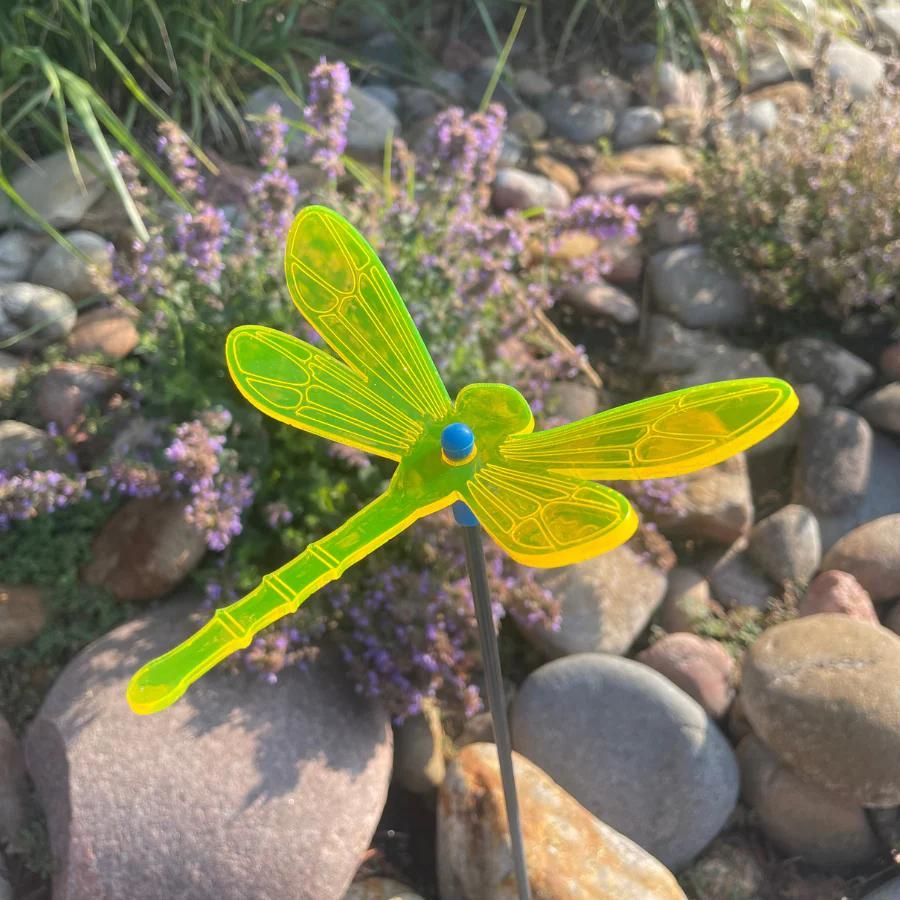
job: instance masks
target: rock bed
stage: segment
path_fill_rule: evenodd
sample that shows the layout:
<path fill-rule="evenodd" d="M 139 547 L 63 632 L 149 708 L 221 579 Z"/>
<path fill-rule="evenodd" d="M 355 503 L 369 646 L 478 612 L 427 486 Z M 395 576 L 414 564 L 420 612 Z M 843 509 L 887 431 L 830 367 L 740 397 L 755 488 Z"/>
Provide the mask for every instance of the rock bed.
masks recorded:
<path fill-rule="evenodd" d="M 663 550 L 635 541 L 592 561 L 545 573 L 545 584 L 562 603 L 560 629 L 526 628 L 520 637 L 545 661 L 520 681 L 510 707 L 532 883 L 542 897 L 646 898 L 721 897 L 722 878 L 735 899 L 763 896 L 768 871 L 741 833 L 809 864 L 799 882 L 822 899 L 852 883 L 813 873 L 888 872 L 900 780 L 900 344 L 866 359 L 819 335 L 793 337 L 763 351 L 739 346 L 734 336 L 749 325 L 751 303 L 737 279 L 710 261 L 691 210 L 664 203 L 673 186 L 694 176 L 693 154 L 683 145 L 705 128 L 703 79 L 669 65 L 636 69 L 630 82 L 585 68 L 568 83 L 555 83 L 522 66 L 496 96 L 509 107 L 509 131 L 492 198 L 496 210 L 561 207 L 582 193 L 613 192 L 656 210 L 650 246 L 622 251 L 606 282 L 576 286 L 565 300 L 580 322 L 637 349 L 633 376 L 656 391 L 728 378 L 777 374 L 794 384 L 802 403 L 796 419 L 751 452 L 683 479 L 657 520 Z M 369 845 L 388 792 L 407 798 L 422 830 L 436 829 L 436 884 L 443 898 L 512 896 L 496 760 L 484 715 L 457 727 L 428 710 L 392 733 L 383 715 L 348 695 L 326 660 L 306 674 L 292 673 L 278 690 L 215 672 L 184 701 L 156 718 L 136 719 L 125 706 L 124 687 L 135 667 L 186 634 L 190 603 L 172 602 L 92 643 L 60 676 L 22 742 L 0 721 L 0 840 L 10 840 L 24 819 L 26 765 L 47 817 L 62 889 L 72 898 L 91 897 L 341 897 Z M 105 364 L 131 354 L 139 339 L 133 319 L 110 303 L 76 309 L 102 285 L 121 231 L 88 226 L 111 221 L 99 179 L 75 184 L 59 153 L 14 176 L 13 185 L 94 262 L 91 270 L 39 234 L 7 204 L 0 215 L 0 340 L 29 331 L 11 352 L 0 352 L 0 394 L 10 395 L 18 372 L 50 344 L 65 341 L 68 354 L 35 385 L 35 420 L 65 425 L 118 389 L 116 371 Z M 355 87 L 348 151 L 362 158 L 376 156 L 391 129 L 414 139 L 445 99 L 476 104 L 491 68 L 477 62 L 466 70 L 436 72 L 436 91 L 383 84 Z M 172 510 L 136 508 L 132 501 L 101 532 L 89 578 L 118 579 L 128 600 L 164 595 L 200 559 L 202 546 L 136 563 L 115 538 L 185 546 Z M 789 69 L 768 56 L 753 60 L 747 101 L 726 114 L 722 127 L 764 136 L 811 89 L 796 77 L 810 64 L 801 53 Z M 44 625 L 40 592 L 27 585 L 0 585 L 0 647 L 33 640 Z M 828 49 L 827 70 L 859 99 L 874 90 L 886 67 L 882 55 L 841 40 Z M 45 431 L 26 422 L 1 422 L 0 468 L 53 462 L 54 445 Z M 396 881 L 378 876 L 356 882 L 346 898 L 419 897 Z M 900 879 L 858 880 L 850 887 L 867 900 L 900 898 Z M 565 403 L 572 419 L 594 412 L 601 400 L 582 386 Z M 274 102 L 300 117 L 276 88 L 254 94 L 245 111 L 260 112 Z M 897 9 L 885 5 L 874 14 L 884 34 L 897 38 Z M 288 151 L 302 167 L 306 147 L 297 139 Z M 596 153 L 601 138 L 616 152 Z M 375 846 L 392 843 L 381 829 Z"/>

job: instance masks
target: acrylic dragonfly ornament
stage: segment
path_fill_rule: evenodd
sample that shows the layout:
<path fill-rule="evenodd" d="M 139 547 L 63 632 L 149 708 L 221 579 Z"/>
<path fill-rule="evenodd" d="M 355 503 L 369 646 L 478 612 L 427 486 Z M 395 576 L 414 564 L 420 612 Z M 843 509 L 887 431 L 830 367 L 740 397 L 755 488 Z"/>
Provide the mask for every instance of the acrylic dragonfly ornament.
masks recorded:
<path fill-rule="evenodd" d="M 452 401 L 403 302 L 374 250 L 348 222 L 329 209 L 312 205 L 298 214 L 288 234 L 285 262 L 287 284 L 294 303 L 336 355 L 263 325 L 245 325 L 230 332 L 226 347 L 227 365 L 236 386 L 251 404 L 281 422 L 398 463 L 388 490 L 331 533 L 309 545 L 299 556 L 263 578 L 259 586 L 237 602 L 216 611 L 208 623 L 185 642 L 142 667 L 132 678 L 126 696 L 135 713 L 155 713 L 177 700 L 193 682 L 234 651 L 247 646 L 258 631 L 296 610 L 309 596 L 422 517 L 453 504 L 459 524 L 482 527 L 514 559 L 529 566 L 552 567 L 586 560 L 626 541 L 637 528 L 637 516 L 623 495 L 595 480 L 659 478 L 687 473 L 720 462 L 765 438 L 790 418 L 798 404 L 790 385 L 773 377 L 726 381 L 668 393 L 599 413 L 574 423 L 536 432 L 529 404 L 517 390 L 504 384 L 471 384 Z M 491 622 L 489 635 L 480 622 L 483 653 L 497 649 Z M 466 550 L 475 589 L 478 562 L 470 541 Z"/>

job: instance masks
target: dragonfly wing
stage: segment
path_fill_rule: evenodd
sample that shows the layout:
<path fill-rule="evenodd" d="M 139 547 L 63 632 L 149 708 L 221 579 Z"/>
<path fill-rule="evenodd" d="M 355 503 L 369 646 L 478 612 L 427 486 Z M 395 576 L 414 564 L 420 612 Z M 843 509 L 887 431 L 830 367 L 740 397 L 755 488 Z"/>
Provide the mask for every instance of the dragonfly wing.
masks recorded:
<path fill-rule="evenodd" d="M 412 446 L 425 428 L 423 423 L 398 410 L 347 367 L 328 353 L 283 332 L 257 325 L 236 327 L 229 335 L 226 344 L 226 361 L 233 380 L 244 397 L 264 413 L 282 422 L 359 449 L 397 460 Z"/>
<path fill-rule="evenodd" d="M 517 468 L 488 463 L 467 482 L 461 492 L 462 497 L 494 540 L 516 561 L 535 567 L 551 567 L 578 562 L 612 549 L 627 540 L 637 528 L 637 516 L 626 499 L 611 488 L 564 476 L 548 476 Z"/>
<path fill-rule="evenodd" d="M 296 217 L 288 235 L 285 259 L 285 269 L 288 289 L 296 306 L 344 362 L 377 393 L 389 399 L 396 408 L 416 420 L 423 417 L 440 419 L 450 410 L 450 399 L 408 310 L 375 252 L 360 234 L 338 214 L 320 205 L 304 208 Z"/>
<path fill-rule="evenodd" d="M 799 401 L 790 385 L 776 378 L 752 378 L 714 383 L 663 394 L 600 413 L 577 422 L 533 434 L 509 437 L 499 446 L 502 457 L 514 464 L 542 465 L 546 470 L 583 478 L 603 480 L 660 478 L 683 474 L 720 462 L 769 436 L 793 415 Z"/>

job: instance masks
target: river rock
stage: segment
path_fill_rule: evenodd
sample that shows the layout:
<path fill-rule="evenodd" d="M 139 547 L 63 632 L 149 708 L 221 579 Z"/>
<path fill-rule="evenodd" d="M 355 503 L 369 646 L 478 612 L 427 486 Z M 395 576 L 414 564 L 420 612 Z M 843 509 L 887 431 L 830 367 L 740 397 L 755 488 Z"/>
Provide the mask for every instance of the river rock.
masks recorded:
<path fill-rule="evenodd" d="M 843 795 L 860 805 L 891 806 L 900 803 L 900 638 L 888 630 L 839 615 L 823 614 L 781 623 L 766 630 L 745 655 L 742 678 L 742 695 L 745 711 L 757 735 L 801 776 L 825 789 Z"/>
<path fill-rule="evenodd" d="M 762 355 L 756 351 L 746 348 L 736 347 L 725 341 L 706 338 L 691 370 L 685 373 L 672 375 L 660 380 L 660 390 L 674 390 L 721 381 L 744 378 L 763 377 L 772 377 L 773 373 Z M 752 453 L 753 447 L 747 452 Z"/>
<path fill-rule="evenodd" d="M 0 649 L 7 649 L 23 645 L 34 639 L 42 630 L 46 621 L 46 614 L 40 590 L 33 586 L 0 584 Z"/>
<path fill-rule="evenodd" d="M 893 40 L 896 44 L 900 44 L 900 3 L 888 3 L 878 6 L 874 11 L 873 16 L 877 27 L 880 32 L 887 37 Z M 898 887 L 898 897 L 900 897 L 900 887 Z"/>
<path fill-rule="evenodd" d="M 575 85 L 576 94 L 584 100 L 614 111 L 618 115 L 623 114 L 628 107 L 632 91 L 631 85 L 623 79 L 611 74 L 593 71 L 587 71 L 581 75 Z"/>
<path fill-rule="evenodd" d="M 513 757 L 530 889 L 534 897 L 557 900 L 684 900 L 684 895 L 671 873 L 646 851 L 591 814 L 538 767 L 517 753 Z M 450 767 L 439 797 L 437 831 L 438 883 L 441 897 L 447 900 L 515 900 L 517 893 L 496 750 L 493 744 L 473 744 L 464 748 Z"/>
<path fill-rule="evenodd" d="M 531 674 L 522 685 L 512 705 L 511 723 L 514 748 L 538 765 L 589 810 L 603 816 L 603 821 L 640 845 L 669 868 L 677 871 L 695 857 L 720 831 L 734 807 L 738 789 L 738 773 L 731 747 L 699 705 L 660 674 L 634 661 L 604 654 L 577 654 L 547 664 Z"/>
<path fill-rule="evenodd" d="M 167 593 L 185 578 L 200 561 L 207 549 L 204 534 L 185 519 L 185 502 L 152 497 L 131 499 L 116 511 L 99 532 L 92 543 L 92 558 L 82 572 L 83 579 L 89 584 L 106 588 L 122 601 L 137 601 L 154 599 Z"/>
<path fill-rule="evenodd" d="M 616 123 L 616 115 L 614 111 L 593 101 L 586 101 L 578 97 L 571 88 L 564 87 L 547 96 L 541 107 L 541 111 L 552 134 L 580 144 L 590 144 L 613 133 Z"/>
<path fill-rule="evenodd" d="M 103 165 L 98 154 L 91 150 L 77 149 L 76 157 L 82 178 L 81 184 L 73 172 L 66 150 L 62 149 L 50 155 L 20 167 L 11 178 L 12 187 L 32 209 L 54 227 L 65 229 L 77 225 L 90 207 L 100 198 L 105 188 Z M 0 227 L 17 223 L 35 231 L 40 230 L 40 224 L 24 213 L 4 195 L 0 203 Z"/>
<path fill-rule="evenodd" d="M 565 189 L 543 176 L 512 168 L 500 168 L 497 173 L 492 190 L 492 202 L 496 209 L 501 212 L 510 209 L 524 210 L 533 207 L 541 207 L 549 209 L 562 209 L 569 205 L 570 198 Z"/>
<path fill-rule="evenodd" d="M 875 373 L 868 363 L 833 342 L 813 337 L 799 337 L 790 339 L 780 344 L 775 353 L 774 362 L 776 372 L 796 387 L 805 384 L 813 384 L 819 388 L 829 405 L 843 404 L 853 400 L 873 381 Z"/>
<path fill-rule="evenodd" d="M 876 603 L 900 597 L 900 513 L 877 519 L 855 529 L 840 540 L 829 550 L 823 561 L 823 569 L 838 569 L 852 574 Z"/>
<path fill-rule="evenodd" d="M 657 241 L 664 247 L 672 247 L 687 243 L 695 243 L 699 236 L 699 223 L 696 209 L 689 206 L 679 206 L 670 204 L 658 212 L 654 222 Z"/>
<path fill-rule="evenodd" d="M 855 412 L 839 407 L 829 407 L 817 416 L 803 421 L 794 477 L 793 501 L 806 506 L 816 513 L 830 514 L 850 509 L 862 500 L 869 484 L 873 441 L 871 428 L 865 420 Z"/>
<path fill-rule="evenodd" d="M 669 316 L 655 313 L 650 316 L 648 324 L 646 352 L 642 352 L 639 364 L 643 371 L 650 374 L 679 373 L 691 372 L 697 367 L 708 342 L 708 335 L 703 332 L 685 328 Z"/>
<path fill-rule="evenodd" d="M 24 823 L 27 798 L 27 786 L 24 759 L 18 739 L 5 718 L 0 713 L 0 848 L 12 841 Z M 0 860 L 0 871 L 2 871 L 2 860 Z"/>
<path fill-rule="evenodd" d="M 276 105 L 280 108 L 281 115 L 286 119 L 297 121 L 303 121 L 303 108 L 293 100 L 280 88 L 273 84 L 261 87 L 250 94 L 242 108 L 243 116 L 263 116 L 271 106 Z M 306 133 L 298 129 L 289 131 L 286 141 L 286 155 L 289 162 L 305 162 L 311 159 L 312 153 L 306 142 Z M 250 134 L 253 145 L 258 149 L 258 141 L 251 127 Z"/>
<path fill-rule="evenodd" d="M 861 900 L 900 900 L 900 878 L 893 878 L 873 891 L 866 894 Z"/>
<path fill-rule="evenodd" d="M 873 94 L 884 76 L 885 66 L 882 57 L 876 53 L 866 49 L 847 39 L 837 39 L 828 46 L 825 53 L 825 60 L 829 79 L 833 84 L 840 81 L 846 83 L 852 99 L 861 100 Z"/>
<path fill-rule="evenodd" d="M 46 243 L 45 236 L 19 229 L 11 229 L 0 235 L 0 282 L 16 282 L 26 280 L 34 261 Z"/>
<path fill-rule="evenodd" d="M 667 534 L 712 541 L 729 545 L 747 533 L 753 523 L 753 502 L 745 455 L 739 454 L 719 464 L 696 471 L 680 478 L 681 489 L 675 493 L 665 510 L 654 514 L 654 518 Z"/>
<path fill-rule="evenodd" d="M 668 632 L 693 632 L 706 621 L 722 612 L 721 606 L 712 598 L 709 583 L 705 577 L 696 569 L 685 566 L 677 566 L 668 573 L 667 593 L 659 612 L 659 623 Z"/>
<path fill-rule="evenodd" d="M 347 152 L 352 156 L 367 160 L 376 159 L 382 156 L 388 134 L 399 134 L 399 120 L 389 107 L 376 98 L 351 84 L 348 93 L 348 99 L 353 104 L 347 128 Z"/>
<path fill-rule="evenodd" d="M 73 300 L 77 301 L 103 291 L 110 279 L 112 268 L 113 246 L 104 238 L 90 231 L 79 230 L 69 232 L 64 236 L 79 251 L 87 257 L 86 261 L 73 254 L 67 247 L 55 242 L 39 257 L 32 270 L 30 278 L 32 282 L 50 287 L 65 293 Z"/>
<path fill-rule="evenodd" d="M 728 609 L 747 607 L 764 610 L 768 607 L 770 598 L 777 594 L 776 587 L 759 571 L 746 549 L 747 543 L 744 539 L 738 541 L 724 553 L 711 552 L 700 559 L 701 570 L 708 579 L 714 598 Z"/>
<path fill-rule="evenodd" d="M 12 354 L 0 351 L 0 400 L 8 398 L 13 392 L 17 380 L 24 367 L 23 361 Z"/>
<path fill-rule="evenodd" d="M 16 353 L 24 353 L 40 349 L 67 336 L 75 324 L 76 310 L 71 300 L 66 294 L 49 287 L 22 282 L 0 284 L 0 340 L 5 341 L 14 337 L 19 338 L 8 349 Z"/>
<path fill-rule="evenodd" d="M 75 326 L 68 339 L 68 348 L 73 355 L 99 354 L 110 359 L 117 360 L 128 356 L 137 345 L 139 336 L 133 317 L 125 312 L 113 308 L 106 307 L 92 310 L 78 317 Z"/>
<path fill-rule="evenodd" d="M 833 793 L 803 779 L 787 766 L 754 735 L 749 735 L 740 742 L 737 753 L 741 770 L 742 796 L 754 811 L 765 834 L 789 857 L 798 857 L 820 868 L 838 870 L 864 864 L 879 854 L 880 844 L 866 817 L 864 809 L 853 801 Z"/>
<path fill-rule="evenodd" d="M 659 251 L 650 258 L 649 269 L 652 293 L 658 311 L 671 315 L 683 325 L 693 328 L 730 327 L 740 324 L 746 318 L 748 307 L 745 292 L 736 279 L 724 272 L 708 259 L 701 245 L 692 244 Z"/>
<path fill-rule="evenodd" d="M 35 407 L 45 423 L 54 423 L 64 430 L 80 422 L 90 406 L 102 406 L 120 385 L 119 376 L 115 369 L 105 366 L 76 362 L 56 363 L 37 383 L 35 395 Z"/>
<path fill-rule="evenodd" d="M 645 106 L 630 108 L 623 113 L 616 129 L 614 141 L 617 148 L 626 149 L 652 141 L 664 125 L 664 116 L 660 111 L 652 107 Z"/>
<path fill-rule="evenodd" d="M 639 318 L 640 314 L 637 304 L 627 293 L 612 285 L 603 282 L 587 283 L 567 287 L 561 299 L 580 312 L 623 325 L 634 324 Z"/>
<path fill-rule="evenodd" d="M 751 531 L 748 550 L 752 558 L 771 579 L 778 583 L 792 582 L 806 584 L 818 569 L 822 556 L 819 528 L 815 515 L 806 507 L 796 504 L 790 504 L 757 523 Z"/>
<path fill-rule="evenodd" d="M 390 878 L 376 877 L 353 883 L 342 900 L 424 900 L 420 895 L 407 886 Z"/>
<path fill-rule="evenodd" d="M 662 637 L 647 649 L 637 655 L 636 660 L 661 673 L 700 704 L 703 709 L 714 719 L 721 719 L 726 713 L 734 696 L 734 663 L 732 658 L 718 642 L 687 633 L 674 633 Z"/>
<path fill-rule="evenodd" d="M 12 471 L 24 468 L 45 468 L 59 462 L 59 454 L 52 438 L 45 431 L 15 420 L 0 421 L 0 470 Z"/>
<path fill-rule="evenodd" d="M 833 613 L 846 615 L 857 620 L 877 625 L 879 620 L 870 596 L 854 577 L 848 573 L 832 569 L 822 572 L 814 578 L 798 605 L 798 615 L 802 617 L 824 613 Z"/>
<path fill-rule="evenodd" d="M 560 605 L 560 618 L 558 630 L 552 630 L 543 624 L 519 624 L 529 641 L 550 658 L 583 652 L 626 653 L 647 624 L 664 597 L 666 589 L 666 575 L 650 561 L 645 559 L 628 543 L 592 559 L 568 566 L 538 571 L 537 577 L 541 585 L 549 590 Z"/>
<path fill-rule="evenodd" d="M 900 382 L 895 382 L 884 386 L 863 399 L 857 407 L 860 413 L 876 428 L 900 436 Z"/>
<path fill-rule="evenodd" d="M 133 673 L 143 664 L 187 638 L 208 616 L 191 614 L 198 603 L 174 602 L 120 627 L 91 644 L 69 664 L 56 681 L 26 736 L 26 759 L 46 815 L 57 870 L 54 889 L 67 898 L 127 897 L 131 900 L 203 900 L 207 898 L 294 897 L 309 900 L 339 900 L 348 888 L 381 814 L 391 773 L 391 734 L 385 713 L 356 696 L 334 661 L 322 657 L 305 672 L 285 668 L 276 689 L 248 673 L 235 676 L 219 668 L 203 676 L 174 706 L 150 716 L 135 715 L 126 702 L 126 687 Z"/>
<path fill-rule="evenodd" d="M 433 704 L 428 704 L 422 712 L 408 718 L 396 729 L 395 740 L 394 781 L 411 792 L 423 794 L 432 791 L 443 781 L 445 774 L 445 764 L 443 752 L 443 733 L 439 709 Z"/>

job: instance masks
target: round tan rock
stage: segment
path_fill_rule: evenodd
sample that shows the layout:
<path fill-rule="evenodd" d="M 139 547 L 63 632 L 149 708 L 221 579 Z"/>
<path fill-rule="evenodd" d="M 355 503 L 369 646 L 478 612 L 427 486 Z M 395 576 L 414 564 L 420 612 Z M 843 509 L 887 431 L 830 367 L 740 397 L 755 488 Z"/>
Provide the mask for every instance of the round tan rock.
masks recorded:
<path fill-rule="evenodd" d="M 802 617 L 824 613 L 834 613 L 843 614 L 870 624 L 879 624 L 878 617 L 869 595 L 854 577 L 848 573 L 837 570 L 829 570 L 819 574 L 810 584 L 806 593 L 798 606 L 798 614 Z"/>
<path fill-rule="evenodd" d="M 596 818 L 532 762 L 514 752 L 513 757 L 529 880 L 533 897 L 575 900 L 681 900 L 685 898 L 673 875 L 648 852 Z M 437 848 L 440 897 L 456 900 L 513 900 L 517 897 L 496 748 L 491 744 L 473 744 L 464 748 L 450 767 L 438 797 Z"/>
<path fill-rule="evenodd" d="M 764 833 L 790 857 L 797 856 L 823 869 L 837 870 L 862 864 L 875 857 L 881 847 L 861 805 L 824 789 L 802 778 L 786 765 L 754 735 L 749 735 L 742 740 L 737 752 L 741 773 L 743 798 L 756 813 Z"/>
<path fill-rule="evenodd" d="M 46 614 L 40 592 L 36 587 L 25 585 L 12 585 L 0 584 L 0 649 L 7 649 L 20 646 L 33 640 L 43 629 L 46 619 Z"/>
<path fill-rule="evenodd" d="M 139 338 L 137 329 L 131 316 L 114 309 L 103 308 L 94 310 L 78 317 L 75 327 L 68 339 L 68 345 L 71 352 L 76 355 L 83 355 L 96 353 L 112 359 L 120 359 L 126 356 L 136 347 Z"/>
<path fill-rule="evenodd" d="M 711 717 L 718 719 L 725 715 L 734 696 L 734 663 L 730 655 L 715 641 L 687 633 L 676 633 L 665 636 L 637 656 L 639 661 L 661 673 L 699 703 Z"/>
<path fill-rule="evenodd" d="M 841 794 L 861 805 L 888 806 L 900 804 L 900 638 L 888 630 L 842 616 L 825 614 L 784 622 L 766 631 L 753 645 L 744 660 L 741 694 L 747 716 L 758 736 L 802 776 L 825 789 Z"/>
<path fill-rule="evenodd" d="M 445 775 L 445 765 L 443 753 L 443 733 L 439 710 L 431 703 L 422 712 L 405 720 L 397 729 L 395 734 L 394 781 L 413 793 L 428 793 L 441 783 Z"/>
<path fill-rule="evenodd" d="M 667 592 L 659 613 L 660 624 L 668 632 L 694 632 L 700 624 L 723 612 L 722 607 L 712 598 L 709 584 L 706 578 L 697 570 L 686 566 L 677 566 L 669 573 Z"/>
<path fill-rule="evenodd" d="M 868 592 L 875 603 L 900 597 L 900 513 L 880 517 L 856 528 L 839 540 L 826 554 L 822 564 L 823 569 L 837 569 L 851 573 Z"/>

